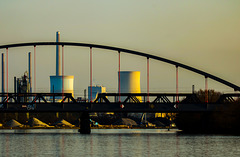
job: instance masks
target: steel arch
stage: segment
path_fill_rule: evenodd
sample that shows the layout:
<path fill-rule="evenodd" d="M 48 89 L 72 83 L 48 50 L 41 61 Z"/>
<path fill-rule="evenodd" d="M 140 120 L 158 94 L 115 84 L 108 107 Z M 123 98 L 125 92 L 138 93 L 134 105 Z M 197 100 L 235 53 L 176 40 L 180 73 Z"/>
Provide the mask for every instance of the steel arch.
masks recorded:
<path fill-rule="evenodd" d="M 0 49 L 9 48 L 19 47 L 32 46 L 54 45 L 74 46 L 85 47 L 89 47 L 103 49 L 112 50 L 120 52 L 123 52 L 136 55 L 145 57 L 168 63 L 191 71 L 199 74 L 202 75 L 207 78 L 210 78 L 227 86 L 232 88 L 236 91 L 240 91 L 240 87 L 234 84 L 222 79 L 218 77 L 200 70 L 186 65 L 178 62 L 173 61 L 168 59 L 153 55 L 137 51 L 131 50 L 115 47 L 103 45 L 92 44 L 84 43 L 66 42 L 32 42 L 30 43 L 21 43 L 5 45 L 0 46 Z"/>

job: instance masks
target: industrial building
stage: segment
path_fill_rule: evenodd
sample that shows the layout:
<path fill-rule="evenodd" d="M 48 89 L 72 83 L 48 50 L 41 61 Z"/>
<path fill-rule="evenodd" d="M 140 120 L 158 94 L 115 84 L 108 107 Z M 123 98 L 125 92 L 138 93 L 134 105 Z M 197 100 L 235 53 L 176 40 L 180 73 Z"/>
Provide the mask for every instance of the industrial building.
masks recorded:
<path fill-rule="evenodd" d="M 97 97 L 98 93 L 106 93 L 106 87 L 100 86 L 96 85 L 98 86 L 92 86 L 92 94 L 91 93 L 91 86 L 88 86 L 88 100 L 91 101 L 91 100 L 94 101 Z M 91 97 L 91 95 L 92 96 L 92 100 Z"/>
<path fill-rule="evenodd" d="M 61 92 L 68 93 L 72 93 L 73 96 L 74 94 L 74 87 L 73 89 L 74 83 L 74 76 L 50 76 L 50 92 L 53 93 L 63 93 Z"/>

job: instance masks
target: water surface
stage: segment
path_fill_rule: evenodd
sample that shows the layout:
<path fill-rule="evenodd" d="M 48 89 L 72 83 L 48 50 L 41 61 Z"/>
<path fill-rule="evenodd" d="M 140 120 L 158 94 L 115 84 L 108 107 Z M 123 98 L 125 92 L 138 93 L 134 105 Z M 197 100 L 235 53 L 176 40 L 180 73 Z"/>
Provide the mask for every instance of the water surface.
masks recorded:
<path fill-rule="evenodd" d="M 98 156 L 102 157 L 111 156 L 121 156 L 126 157 L 135 156 L 139 157 L 144 156 L 148 157 L 159 156 L 177 156 L 175 157 L 184 156 L 207 156 L 211 157 L 226 156 L 240 156 L 240 136 L 212 135 L 185 135 L 179 134 L 174 130 L 166 131 L 168 130 L 152 129 L 93 129 L 91 135 L 83 135 L 78 133 L 76 129 L 64 129 L 60 130 L 54 129 L 35 129 L 31 130 L 0 130 L 0 156 L 22 156 L 30 157 L 35 156 L 35 157 L 56 156 L 64 157 L 73 156 Z"/>

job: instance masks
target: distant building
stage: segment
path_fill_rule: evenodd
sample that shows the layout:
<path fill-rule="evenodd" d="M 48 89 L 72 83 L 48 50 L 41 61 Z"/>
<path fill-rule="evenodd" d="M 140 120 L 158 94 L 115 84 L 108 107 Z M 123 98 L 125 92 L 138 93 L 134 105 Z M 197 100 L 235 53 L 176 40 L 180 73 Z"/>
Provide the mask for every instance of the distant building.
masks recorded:
<path fill-rule="evenodd" d="M 28 76 L 28 72 L 25 72 L 23 76 L 20 78 L 15 79 L 16 83 L 15 81 L 15 92 L 18 93 L 29 93 L 30 91 L 30 85 Z M 30 99 L 27 97 L 17 97 L 18 101 L 22 102 L 26 102 Z"/>
<path fill-rule="evenodd" d="M 106 87 L 100 86 L 96 85 L 98 86 L 92 86 L 92 101 L 94 101 L 97 97 L 98 93 L 106 93 Z M 88 87 L 88 99 L 90 102 L 91 98 L 91 89 L 89 85 Z"/>

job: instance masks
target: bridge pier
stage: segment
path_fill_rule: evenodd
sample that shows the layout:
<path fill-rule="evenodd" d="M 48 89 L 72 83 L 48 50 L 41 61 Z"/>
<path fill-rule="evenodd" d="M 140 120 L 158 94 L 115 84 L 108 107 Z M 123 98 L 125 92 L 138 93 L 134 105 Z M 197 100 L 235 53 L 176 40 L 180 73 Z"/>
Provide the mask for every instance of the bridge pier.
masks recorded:
<path fill-rule="evenodd" d="M 80 116 L 80 129 L 79 130 L 80 134 L 90 134 L 91 132 L 90 124 L 90 120 L 89 113 L 87 112 L 82 112 Z"/>

